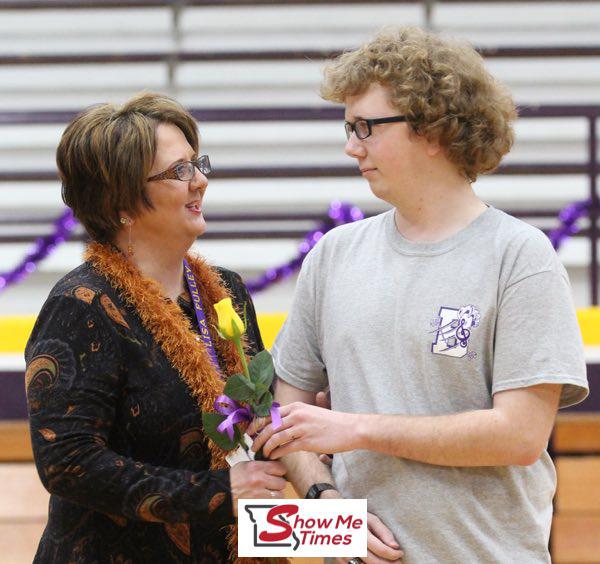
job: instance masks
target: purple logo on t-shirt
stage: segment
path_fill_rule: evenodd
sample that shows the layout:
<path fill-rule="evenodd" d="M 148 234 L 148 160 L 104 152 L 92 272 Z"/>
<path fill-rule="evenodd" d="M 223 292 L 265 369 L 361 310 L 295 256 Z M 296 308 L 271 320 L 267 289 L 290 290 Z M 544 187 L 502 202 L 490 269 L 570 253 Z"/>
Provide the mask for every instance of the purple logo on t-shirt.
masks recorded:
<path fill-rule="evenodd" d="M 431 321 L 431 325 L 435 329 L 429 333 L 435 334 L 431 347 L 431 353 L 461 358 L 468 354 L 468 344 L 471 334 L 471 330 L 479 325 L 480 319 L 480 311 L 473 305 L 467 305 L 459 308 L 455 308 L 443 306 L 441 307 L 437 316 Z M 469 353 L 468 359 L 474 358 L 473 354 Z"/>

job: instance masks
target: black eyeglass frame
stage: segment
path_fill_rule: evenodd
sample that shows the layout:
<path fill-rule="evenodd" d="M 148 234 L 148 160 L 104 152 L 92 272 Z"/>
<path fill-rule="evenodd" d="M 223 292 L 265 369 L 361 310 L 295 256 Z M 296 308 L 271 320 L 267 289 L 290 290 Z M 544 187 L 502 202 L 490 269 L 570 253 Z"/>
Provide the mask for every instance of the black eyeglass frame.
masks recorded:
<path fill-rule="evenodd" d="M 398 116 L 370 119 L 359 119 L 352 123 L 352 122 L 345 121 L 344 125 L 347 139 L 349 140 L 353 132 L 358 137 L 356 138 L 363 140 L 369 137 L 372 133 L 372 127 L 375 125 L 388 123 L 403 122 L 407 122 L 407 117 L 403 115 L 396 115 Z M 356 127 L 358 123 L 366 123 L 367 127 L 367 135 L 361 137 L 357 132 Z"/>
<path fill-rule="evenodd" d="M 207 177 L 211 172 L 212 168 L 211 167 L 210 160 L 208 155 L 201 155 L 196 159 L 189 161 L 180 162 L 162 172 L 147 178 L 147 181 L 155 181 L 169 179 L 174 179 L 182 181 L 191 181 L 194 175 L 194 172 L 190 178 L 181 178 L 177 170 L 181 166 L 191 163 L 196 168 Z"/>

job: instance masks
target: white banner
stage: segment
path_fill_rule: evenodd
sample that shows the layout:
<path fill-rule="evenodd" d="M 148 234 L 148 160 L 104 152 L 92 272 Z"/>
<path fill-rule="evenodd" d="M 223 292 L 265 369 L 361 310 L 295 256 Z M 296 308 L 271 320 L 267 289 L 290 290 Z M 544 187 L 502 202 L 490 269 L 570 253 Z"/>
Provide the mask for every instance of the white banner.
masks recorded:
<path fill-rule="evenodd" d="M 294 499 L 244 499 L 238 501 L 238 557 L 262 556 L 309 557 L 339 556 L 358 557 L 367 557 L 367 499 L 336 499 L 316 500 Z"/>

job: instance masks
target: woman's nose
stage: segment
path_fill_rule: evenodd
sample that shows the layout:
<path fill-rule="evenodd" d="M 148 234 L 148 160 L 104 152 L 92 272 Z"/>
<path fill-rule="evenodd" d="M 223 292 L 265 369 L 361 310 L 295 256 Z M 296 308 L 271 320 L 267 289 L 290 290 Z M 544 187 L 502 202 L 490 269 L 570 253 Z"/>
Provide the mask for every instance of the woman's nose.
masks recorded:
<path fill-rule="evenodd" d="M 190 190 L 195 190 L 200 189 L 205 190 L 208 184 L 208 178 L 202 173 L 198 167 L 194 167 L 194 175 L 191 180 L 189 184 Z"/>

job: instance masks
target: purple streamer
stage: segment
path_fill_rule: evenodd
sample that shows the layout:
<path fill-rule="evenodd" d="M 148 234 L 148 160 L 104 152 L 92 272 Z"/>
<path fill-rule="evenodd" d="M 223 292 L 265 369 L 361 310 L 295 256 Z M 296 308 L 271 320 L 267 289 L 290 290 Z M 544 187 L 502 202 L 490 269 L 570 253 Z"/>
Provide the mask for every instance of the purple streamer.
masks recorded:
<path fill-rule="evenodd" d="M 52 253 L 56 248 L 70 237 L 77 225 L 77 221 L 74 217 L 71 209 L 67 209 L 58 219 L 53 222 L 54 230 L 51 234 L 38 238 L 33 248 L 29 251 L 18 265 L 11 271 L 0 273 L 0 294 L 10 286 L 23 280 L 37 269 L 38 263 Z"/>
<path fill-rule="evenodd" d="M 311 249 L 315 246 L 325 233 L 338 226 L 363 219 L 365 215 L 358 207 L 337 201 L 332 202 L 328 211 L 327 218 L 323 220 L 317 229 L 309 232 L 303 241 L 299 244 L 297 256 L 288 262 L 278 267 L 267 270 L 263 275 L 253 280 L 248 280 L 245 283 L 251 294 L 259 292 L 279 281 L 289 277 L 300 268 L 305 257 Z"/>
<path fill-rule="evenodd" d="M 336 201 L 331 204 L 327 216 L 316 230 L 310 231 L 299 245 L 297 256 L 283 265 L 268 270 L 261 276 L 255 279 L 247 281 L 246 285 L 251 293 L 260 292 L 275 283 L 290 276 L 299 269 L 305 257 L 325 233 L 337 226 L 363 219 L 364 215 L 358 207 Z M 37 239 L 34 248 L 30 250 L 17 267 L 10 271 L 0 274 L 0 293 L 13 284 L 20 282 L 37 269 L 37 264 L 52 253 L 55 248 L 68 239 L 73 232 L 77 224 L 71 210 L 67 209 L 54 223 L 55 228 L 52 234 Z M 548 235 L 556 251 L 565 240 L 578 232 L 580 228 L 575 224 L 579 219 L 588 215 L 591 204 L 590 199 L 566 205 L 559 213 L 560 226 L 550 231 Z"/>
<path fill-rule="evenodd" d="M 579 219 L 589 215 L 589 211 L 591 204 L 591 199 L 581 201 L 572 203 L 562 208 L 558 215 L 560 222 L 560 226 L 550 231 L 548 235 L 555 250 L 558 250 L 563 242 L 568 238 L 579 232 L 579 227 L 575 224 Z"/>

